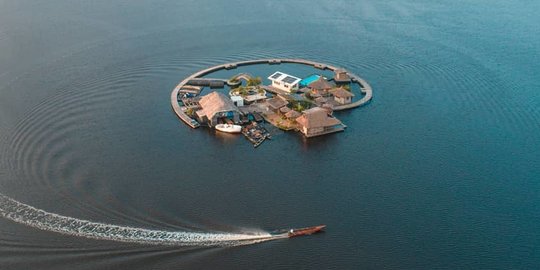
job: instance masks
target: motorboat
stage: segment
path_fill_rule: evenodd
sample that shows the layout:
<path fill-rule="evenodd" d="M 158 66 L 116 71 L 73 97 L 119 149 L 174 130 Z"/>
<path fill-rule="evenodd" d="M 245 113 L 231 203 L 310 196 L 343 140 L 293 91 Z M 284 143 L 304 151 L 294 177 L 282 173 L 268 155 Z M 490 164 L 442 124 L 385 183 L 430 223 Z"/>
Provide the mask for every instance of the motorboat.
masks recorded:
<path fill-rule="evenodd" d="M 222 132 L 231 133 L 240 133 L 242 129 L 243 128 L 239 125 L 229 124 L 217 124 L 215 127 L 215 129 Z"/>

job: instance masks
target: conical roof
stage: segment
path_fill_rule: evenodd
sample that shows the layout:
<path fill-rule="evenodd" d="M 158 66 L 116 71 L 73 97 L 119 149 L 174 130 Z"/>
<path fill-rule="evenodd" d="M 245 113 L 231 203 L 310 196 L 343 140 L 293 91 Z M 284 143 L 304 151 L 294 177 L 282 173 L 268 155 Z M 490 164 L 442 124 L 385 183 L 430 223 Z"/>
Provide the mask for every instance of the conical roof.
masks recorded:
<path fill-rule="evenodd" d="M 319 76 L 319 78 L 313 82 L 308 85 L 312 90 L 328 90 L 334 87 L 334 86 L 327 81 L 323 76 Z"/>

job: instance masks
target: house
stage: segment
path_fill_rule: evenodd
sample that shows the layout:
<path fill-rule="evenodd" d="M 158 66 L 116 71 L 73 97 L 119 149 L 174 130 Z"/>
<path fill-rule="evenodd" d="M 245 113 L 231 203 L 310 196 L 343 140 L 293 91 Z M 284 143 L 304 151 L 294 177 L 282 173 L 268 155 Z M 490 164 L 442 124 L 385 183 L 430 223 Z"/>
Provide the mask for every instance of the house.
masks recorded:
<path fill-rule="evenodd" d="M 331 94 L 334 96 L 334 100 L 338 103 L 343 105 L 344 104 L 348 104 L 352 102 L 352 97 L 354 97 L 354 94 L 349 91 L 345 90 L 345 89 L 341 87 L 333 90 L 331 90 Z"/>
<path fill-rule="evenodd" d="M 308 86 L 314 94 L 326 94 L 330 89 L 334 88 L 334 85 L 333 85 L 326 80 L 323 76 L 318 76 L 320 77 L 316 80 L 310 83 Z"/>
<path fill-rule="evenodd" d="M 230 98 L 232 102 L 233 102 L 235 106 L 240 107 L 244 106 L 244 98 L 240 96 L 232 95 Z"/>
<path fill-rule="evenodd" d="M 271 110 L 277 113 L 279 110 L 281 108 L 287 105 L 288 103 L 288 101 L 283 97 L 278 95 L 266 101 L 268 105 L 268 110 Z"/>
<path fill-rule="evenodd" d="M 314 107 L 303 112 L 301 116 L 296 119 L 298 126 L 299 131 L 303 133 L 307 137 L 312 137 L 326 134 L 336 132 L 343 131 L 345 127 L 339 120 L 335 118 L 328 115 L 327 110 L 319 107 Z"/>
<path fill-rule="evenodd" d="M 289 92 L 294 92 L 298 90 L 300 79 L 291 75 L 286 74 L 282 72 L 277 71 L 268 77 L 268 79 L 272 82 L 271 86 L 278 89 Z"/>
<path fill-rule="evenodd" d="M 240 116 L 241 112 L 235 105 L 232 100 L 223 94 L 218 92 L 213 92 L 209 94 L 202 97 L 199 102 L 201 109 L 196 112 L 197 116 L 201 122 L 207 122 L 209 126 L 215 126 L 218 122 L 219 119 L 229 119 L 236 123 L 240 122 Z"/>
<path fill-rule="evenodd" d="M 334 81 L 337 83 L 349 83 L 351 80 L 350 76 L 349 76 L 345 70 L 341 69 L 336 69 L 334 72 Z"/>
<path fill-rule="evenodd" d="M 285 117 L 290 120 L 294 120 L 302 115 L 298 112 L 294 110 L 291 110 L 286 113 L 285 112 Z"/>
<path fill-rule="evenodd" d="M 288 107 L 286 106 L 285 106 L 283 107 L 282 107 L 279 109 L 280 113 L 284 115 L 290 111 L 292 110 Z"/>

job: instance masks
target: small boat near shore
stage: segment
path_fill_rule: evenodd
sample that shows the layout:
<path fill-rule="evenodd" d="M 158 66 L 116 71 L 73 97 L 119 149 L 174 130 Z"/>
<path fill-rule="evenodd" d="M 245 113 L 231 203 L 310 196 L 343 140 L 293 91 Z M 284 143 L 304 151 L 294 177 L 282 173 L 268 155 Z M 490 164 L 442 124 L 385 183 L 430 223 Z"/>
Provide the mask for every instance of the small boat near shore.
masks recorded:
<path fill-rule="evenodd" d="M 242 130 L 242 126 L 238 125 L 230 124 L 217 124 L 215 127 L 215 129 L 222 132 L 231 133 L 240 133 Z"/>

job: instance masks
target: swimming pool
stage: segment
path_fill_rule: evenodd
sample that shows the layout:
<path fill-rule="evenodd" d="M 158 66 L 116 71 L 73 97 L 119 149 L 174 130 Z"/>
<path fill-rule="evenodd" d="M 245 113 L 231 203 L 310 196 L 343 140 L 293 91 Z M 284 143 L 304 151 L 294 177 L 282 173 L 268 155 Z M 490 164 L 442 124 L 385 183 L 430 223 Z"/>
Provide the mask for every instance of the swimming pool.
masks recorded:
<path fill-rule="evenodd" d="M 303 79 L 299 82 L 299 87 L 301 88 L 306 87 L 311 83 L 316 80 L 319 79 L 320 75 L 314 74 L 311 75 Z"/>

